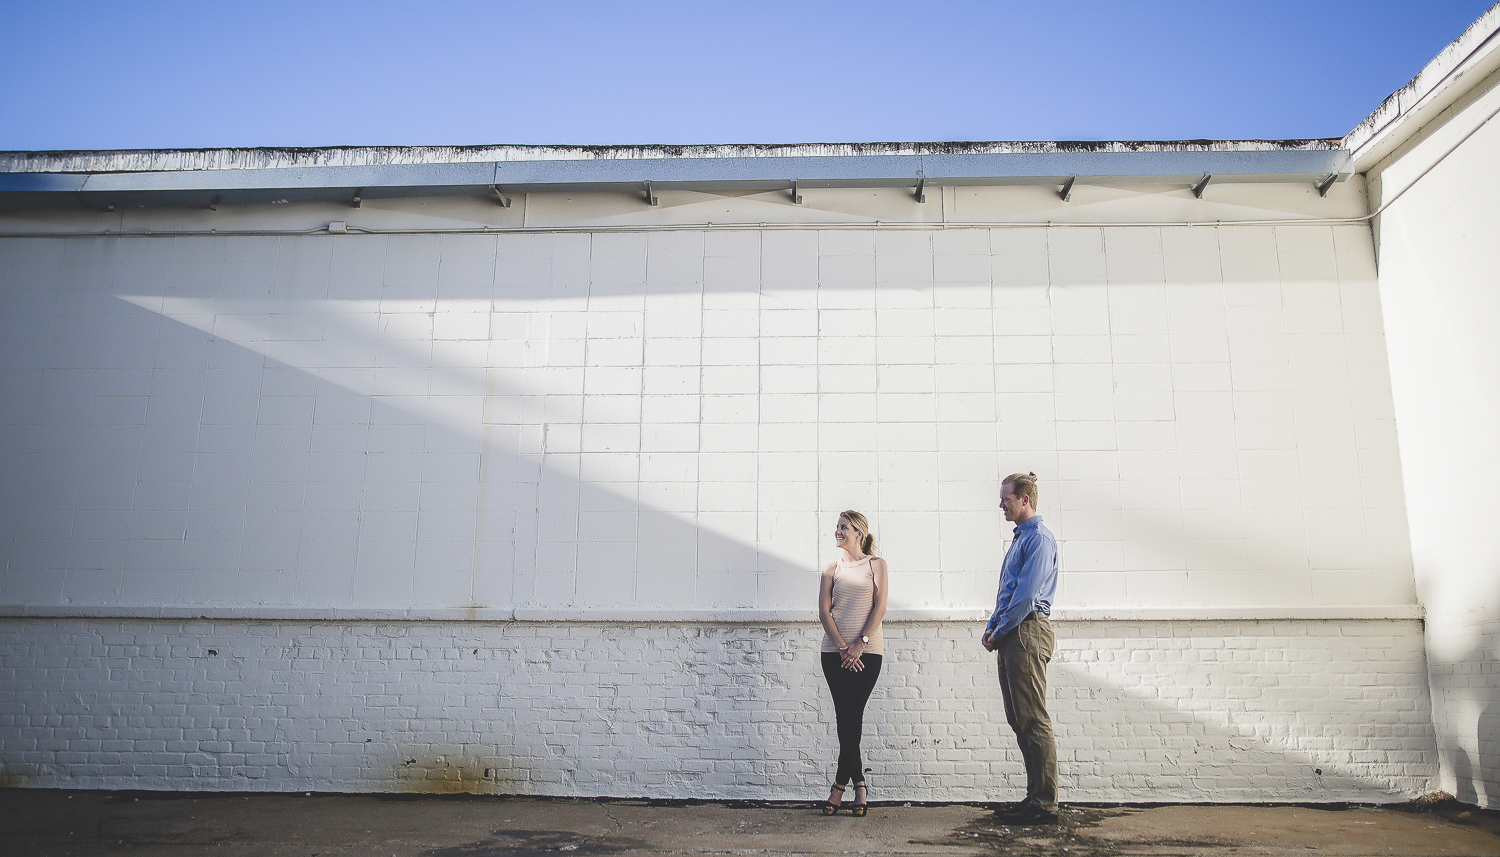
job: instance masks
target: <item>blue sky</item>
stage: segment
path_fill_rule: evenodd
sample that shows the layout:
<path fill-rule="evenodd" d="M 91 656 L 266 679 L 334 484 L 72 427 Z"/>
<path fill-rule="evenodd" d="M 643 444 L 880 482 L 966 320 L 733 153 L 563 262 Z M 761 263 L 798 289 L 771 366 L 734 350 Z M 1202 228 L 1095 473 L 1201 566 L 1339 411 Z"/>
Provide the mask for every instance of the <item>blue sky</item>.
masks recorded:
<path fill-rule="evenodd" d="M 0 60 L 0 150 L 460 144 L 572 144 L 1329 137 L 1346 133 L 1489 7 L 1489 0 L 1100 2 L 694 2 L 265 2 L 25 3 L 3 0 Z"/>

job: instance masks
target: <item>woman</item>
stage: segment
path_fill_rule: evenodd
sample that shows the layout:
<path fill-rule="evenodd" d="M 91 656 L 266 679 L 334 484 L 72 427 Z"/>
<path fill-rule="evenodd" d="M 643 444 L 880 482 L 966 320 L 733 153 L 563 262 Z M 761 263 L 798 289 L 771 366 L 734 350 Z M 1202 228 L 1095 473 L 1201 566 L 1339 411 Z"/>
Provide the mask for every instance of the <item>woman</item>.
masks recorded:
<path fill-rule="evenodd" d="M 868 797 L 859 750 L 864 709 L 881 670 L 883 646 L 881 623 L 888 600 L 888 570 L 886 561 L 874 556 L 875 542 L 866 517 L 856 511 L 845 511 L 839 518 L 834 535 L 836 544 L 842 551 L 842 557 L 822 569 L 819 599 L 819 616 L 825 632 L 822 647 L 822 668 L 834 701 L 840 747 L 837 770 L 830 795 L 822 806 L 825 815 L 834 815 L 840 807 L 847 784 L 852 781 L 856 797 L 850 812 L 857 817 L 866 816 Z"/>

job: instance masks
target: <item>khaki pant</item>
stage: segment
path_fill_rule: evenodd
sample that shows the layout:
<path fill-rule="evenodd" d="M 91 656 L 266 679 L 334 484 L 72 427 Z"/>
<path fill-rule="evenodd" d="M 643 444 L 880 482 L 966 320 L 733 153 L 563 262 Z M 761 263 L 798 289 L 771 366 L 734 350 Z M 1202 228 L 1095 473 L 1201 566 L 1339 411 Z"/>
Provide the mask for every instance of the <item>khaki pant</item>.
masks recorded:
<path fill-rule="evenodd" d="M 1007 719 L 1016 736 L 1027 774 L 1027 798 L 1036 800 L 1045 810 L 1057 811 L 1057 759 L 1054 733 L 1045 705 L 1046 683 L 1045 669 L 1054 652 L 1055 640 L 1048 617 L 1034 611 L 1021 624 L 1001 638 L 998 650 L 998 672 Z"/>

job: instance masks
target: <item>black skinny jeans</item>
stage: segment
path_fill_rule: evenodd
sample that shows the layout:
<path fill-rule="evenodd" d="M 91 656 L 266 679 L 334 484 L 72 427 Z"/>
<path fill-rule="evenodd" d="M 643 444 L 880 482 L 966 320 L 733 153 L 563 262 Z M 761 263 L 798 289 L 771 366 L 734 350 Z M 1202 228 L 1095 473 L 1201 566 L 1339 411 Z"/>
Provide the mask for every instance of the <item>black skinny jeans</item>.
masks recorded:
<path fill-rule="evenodd" d="M 863 670 L 855 672 L 842 667 L 842 654 L 835 652 L 823 652 L 821 659 L 823 672 L 828 683 L 835 707 L 840 748 L 835 784 L 843 786 L 851 780 L 857 783 L 864 781 L 862 760 L 859 749 L 861 739 L 863 714 L 868 700 L 879 676 L 883 659 L 881 655 L 867 654 L 862 655 Z"/>

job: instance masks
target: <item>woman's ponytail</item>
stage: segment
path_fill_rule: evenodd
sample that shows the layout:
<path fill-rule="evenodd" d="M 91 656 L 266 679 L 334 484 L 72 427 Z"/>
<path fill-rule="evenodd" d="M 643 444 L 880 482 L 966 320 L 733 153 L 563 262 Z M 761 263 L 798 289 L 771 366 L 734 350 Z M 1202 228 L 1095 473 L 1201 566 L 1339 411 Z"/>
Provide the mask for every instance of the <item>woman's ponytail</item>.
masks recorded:
<path fill-rule="evenodd" d="M 871 532 L 868 520 L 863 514 L 852 510 L 847 510 L 839 516 L 860 533 L 859 542 L 863 553 L 868 556 L 876 556 L 876 545 L 875 538 Z"/>

